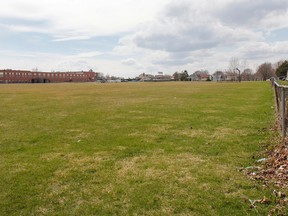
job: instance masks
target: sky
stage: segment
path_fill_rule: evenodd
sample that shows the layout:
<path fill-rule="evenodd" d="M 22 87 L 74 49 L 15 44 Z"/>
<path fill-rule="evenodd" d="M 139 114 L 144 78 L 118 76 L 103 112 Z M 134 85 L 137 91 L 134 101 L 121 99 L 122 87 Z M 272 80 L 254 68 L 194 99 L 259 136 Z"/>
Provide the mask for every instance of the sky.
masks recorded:
<path fill-rule="evenodd" d="M 190 74 L 198 70 L 207 70 L 212 74 L 218 70 L 226 70 L 232 57 L 239 60 L 243 69 L 247 67 L 256 70 L 259 65 L 265 62 L 274 63 L 278 61 L 288 59 L 288 0 L 282 0 L 172 0 L 46 0 L 0 0 L 0 69 L 15 69 L 47 71 L 68 71 L 91 70 L 112 76 L 127 77 L 135 77 L 142 73 L 156 74 L 160 72 L 171 74 L 185 70 Z"/>

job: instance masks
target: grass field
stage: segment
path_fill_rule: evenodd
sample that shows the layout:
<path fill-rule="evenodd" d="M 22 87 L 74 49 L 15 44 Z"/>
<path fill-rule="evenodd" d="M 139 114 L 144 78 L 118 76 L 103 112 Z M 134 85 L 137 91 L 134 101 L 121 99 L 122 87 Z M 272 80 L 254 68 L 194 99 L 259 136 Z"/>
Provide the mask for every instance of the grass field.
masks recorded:
<path fill-rule="evenodd" d="M 260 185 L 252 181 L 236 169 L 253 164 L 263 149 L 262 145 L 270 139 L 269 128 L 274 121 L 273 93 L 269 84 L 265 82 L 235 83 L 206 83 L 173 82 L 169 83 L 140 83 L 98 84 L 94 83 L 76 84 L 44 84 L 0 85 L 0 210 L 0 215 L 248 215 L 256 215 L 256 211 L 249 209 L 249 199 L 260 199 L 272 192 L 264 189 Z M 259 215 L 266 214 L 270 205 L 263 205 L 258 208 Z"/>

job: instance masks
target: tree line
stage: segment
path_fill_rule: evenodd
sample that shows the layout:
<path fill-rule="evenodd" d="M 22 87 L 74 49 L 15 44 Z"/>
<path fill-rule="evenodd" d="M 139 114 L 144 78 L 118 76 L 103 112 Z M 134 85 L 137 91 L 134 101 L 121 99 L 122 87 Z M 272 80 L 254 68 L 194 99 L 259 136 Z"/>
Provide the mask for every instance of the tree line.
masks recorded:
<path fill-rule="evenodd" d="M 219 75 L 225 77 L 229 77 L 229 81 L 254 81 L 258 80 L 258 81 L 262 80 L 264 81 L 273 77 L 277 77 L 281 79 L 285 79 L 287 75 L 288 69 L 288 60 L 281 60 L 275 63 L 265 62 L 258 66 L 255 72 L 250 68 L 249 68 L 246 60 L 240 61 L 238 58 L 232 57 L 229 63 L 228 69 L 224 70 L 217 70 L 212 76 Z M 180 72 L 176 72 L 172 75 L 175 81 L 186 81 L 192 78 L 191 77 L 186 70 Z M 209 74 L 209 72 L 205 70 L 195 71 L 192 75 Z M 209 79 L 206 80 L 209 81 Z"/>
<path fill-rule="evenodd" d="M 253 70 L 246 66 L 248 65 L 247 61 L 241 61 L 234 57 L 230 59 L 228 72 L 231 73 L 235 73 L 236 69 L 237 69 L 241 72 L 239 77 L 243 80 L 264 80 L 264 81 L 271 78 L 271 77 L 286 78 L 288 70 L 288 61 L 286 60 L 281 60 L 275 63 L 267 62 L 260 64 L 257 68 L 255 73 L 253 73 Z"/>

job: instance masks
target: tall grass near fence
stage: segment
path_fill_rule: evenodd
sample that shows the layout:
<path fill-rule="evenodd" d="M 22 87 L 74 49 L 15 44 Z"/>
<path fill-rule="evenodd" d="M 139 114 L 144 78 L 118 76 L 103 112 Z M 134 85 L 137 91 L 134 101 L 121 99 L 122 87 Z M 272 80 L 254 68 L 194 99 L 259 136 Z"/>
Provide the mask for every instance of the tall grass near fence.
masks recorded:
<path fill-rule="evenodd" d="M 0 215 L 191 215 L 242 215 L 255 213 L 249 206 L 248 199 L 260 199 L 271 194 L 238 171 L 237 167 L 244 167 L 254 164 L 263 145 L 269 138 L 269 128 L 274 119 L 273 92 L 268 84 L 263 82 L 239 83 L 207 83 L 169 82 L 171 83 L 81 84 L 16 85 L 0 85 L 0 206 Z M 260 214 L 267 214 L 268 204 L 257 209 Z"/>

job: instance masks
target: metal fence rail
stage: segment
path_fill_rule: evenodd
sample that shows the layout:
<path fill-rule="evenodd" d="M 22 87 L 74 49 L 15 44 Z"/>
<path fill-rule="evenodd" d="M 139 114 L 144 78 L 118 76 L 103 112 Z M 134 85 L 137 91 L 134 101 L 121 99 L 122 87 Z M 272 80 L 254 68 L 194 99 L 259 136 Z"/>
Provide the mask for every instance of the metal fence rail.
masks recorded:
<path fill-rule="evenodd" d="M 281 129 L 283 138 L 284 137 L 286 137 L 287 129 L 287 108 L 288 102 L 287 98 L 288 94 L 288 86 L 283 85 L 279 85 L 276 81 L 272 81 L 272 85 L 274 89 L 275 95 L 276 104 L 277 110 L 277 126 L 278 124 Z"/>

